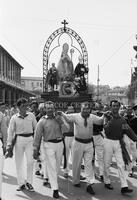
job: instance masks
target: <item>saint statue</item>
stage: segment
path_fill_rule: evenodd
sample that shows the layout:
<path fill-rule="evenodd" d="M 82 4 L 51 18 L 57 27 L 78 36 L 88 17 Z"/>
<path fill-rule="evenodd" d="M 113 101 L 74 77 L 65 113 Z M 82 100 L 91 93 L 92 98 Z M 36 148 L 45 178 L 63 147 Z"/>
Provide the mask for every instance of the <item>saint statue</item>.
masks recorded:
<path fill-rule="evenodd" d="M 67 43 L 64 43 L 62 49 L 61 57 L 60 59 L 57 67 L 59 76 L 59 80 L 62 81 L 66 81 L 64 80 L 71 81 L 72 81 L 74 76 L 74 69 L 73 64 L 68 54 L 69 46 Z"/>
<path fill-rule="evenodd" d="M 47 86 L 48 84 L 51 88 L 51 91 L 54 91 L 55 88 L 54 87 L 55 85 L 57 90 L 57 88 L 59 79 L 58 75 L 58 71 L 56 67 L 55 68 L 55 63 L 52 63 L 52 65 L 50 69 L 48 70 L 46 84 L 47 82 Z"/>
<path fill-rule="evenodd" d="M 88 74 L 88 68 L 84 65 L 82 56 L 81 55 L 78 57 L 79 61 L 77 65 L 76 64 L 75 73 L 75 83 L 76 89 L 78 92 L 79 93 L 83 91 L 86 91 L 87 89 L 87 87 L 85 75 Z"/>
<path fill-rule="evenodd" d="M 85 78 L 85 74 L 89 73 L 88 72 L 88 68 L 86 67 L 85 66 L 83 62 L 83 59 L 81 55 L 78 57 L 78 59 L 79 61 L 77 65 L 76 64 L 75 72 L 75 76 L 81 78 L 85 79 L 83 78 Z"/>

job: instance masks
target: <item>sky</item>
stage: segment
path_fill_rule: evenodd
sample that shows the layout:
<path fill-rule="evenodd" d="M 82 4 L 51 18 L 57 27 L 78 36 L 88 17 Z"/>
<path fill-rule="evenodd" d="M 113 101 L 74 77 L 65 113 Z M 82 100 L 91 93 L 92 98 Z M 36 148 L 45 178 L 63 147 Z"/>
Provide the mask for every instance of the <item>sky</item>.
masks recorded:
<path fill-rule="evenodd" d="M 110 85 L 111 87 L 118 86 L 126 86 L 130 84 L 131 76 L 131 70 L 136 64 L 130 60 L 135 58 L 136 53 L 133 49 L 133 46 L 137 44 L 136 36 L 137 32 L 137 0 L 87 0 L 83 1 L 79 0 L 56 0 L 52 1 L 48 0 L 0 0 L 0 43 L 24 68 L 22 71 L 22 76 L 32 76 L 43 77 L 43 52 L 44 46 L 49 36 L 57 29 L 63 26 L 61 23 L 65 18 L 68 23 L 68 27 L 76 31 L 82 39 L 86 46 L 88 53 L 89 83 L 97 85 L 98 69 L 99 64 L 99 77 L 101 85 Z M 60 57 L 60 51 L 57 56 Z"/>

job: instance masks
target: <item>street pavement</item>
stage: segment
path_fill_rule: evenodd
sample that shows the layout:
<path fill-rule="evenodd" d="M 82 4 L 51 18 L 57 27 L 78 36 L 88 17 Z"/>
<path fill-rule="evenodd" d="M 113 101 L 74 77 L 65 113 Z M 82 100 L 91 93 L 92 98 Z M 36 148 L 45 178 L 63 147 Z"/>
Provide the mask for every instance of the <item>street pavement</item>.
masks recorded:
<path fill-rule="evenodd" d="M 114 162 L 111 168 L 111 176 L 112 184 L 114 188 L 114 190 L 108 190 L 105 188 L 103 183 L 98 180 L 100 179 L 96 179 L 96 184 L 93 185 L 96 194 L 94 196 L 87 193 L 86 190 L 86 183 L 83 181 L 81 181 L 81 187 L 77 188 L 72 185 L 71 177 L 67 179 L 66 180 L 63 176 L 62 170 L 59 177 L 59 183 L 60 199 L 63 200 L 137 200 L 137 168 L 136 170 L 134 178 L 129 178 L 128 176 L 128 181 L 129 187 L 134 189 L 134 192 L 128 195 L 122 195 L 120 192 L 120 181 L 118 177 L 118 173 Z M 52 197 L 52 193 L 51 189 L 44 186 L 43 185 L 43 181 L 41 177 L 37 176 L 34 173 L 34 183 L 33 185 L 35 189 L 35 192 L 29 192 L 25 190 L 23 191 L 18 192 L 16 191 L 17 187 L 16 172 L 14 158 L 9 158 L 7 159 L 6 159 L 4 164 L 3 179 L 3 194 L 4 200 L 49 200 L 53 199 Z"/>

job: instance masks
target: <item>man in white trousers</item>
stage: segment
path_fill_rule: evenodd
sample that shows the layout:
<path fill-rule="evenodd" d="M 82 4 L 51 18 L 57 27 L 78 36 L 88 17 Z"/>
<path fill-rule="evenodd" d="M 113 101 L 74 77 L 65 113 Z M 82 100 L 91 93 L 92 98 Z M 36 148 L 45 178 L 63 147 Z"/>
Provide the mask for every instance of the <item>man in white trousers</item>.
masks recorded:
<path fill-rule="evenodd" d="M 99 117 L 93 114 L 90 114 L 90 104 L 87 102 L 83 102 L 81 105 L 81 111 L 80 113 L 76 113 L 70 114 L 61 113 L 65 119 L 69 121 L 74 123 L 74 141 L 72 149 L 72 165 L 73 181 L 73 185 L 77 187 L 80 187 L 80 174 L 82 158 L 84 159 L 85 171 L 86 180 L 87 184 L 87 192 L 93 195 L 95 194 L 94 189 L 93 191 L 92 184 L 93 186 L 95 180 L 93 166 L 92 167 L 93 151 L 93 124 L 97 124 L 99 125 L 103 124 L 103 116 Z"/>
<path fill-rule="evenodd" d="M 63 152 L 63 138 L 62 129 L 66 128 L 69 129 L 69 126 L 61 116 L 57 115 L 56 116 L 54 103 L 50 101 L 46 102 L 45 101 L 45 105 L 46 115 L 42 117 L 39 121 L 37 125 L 35 134 L 34 138 L 34 142 L 33 147 L 34 145 L 34 150 L 33 155 L 34 159 L 37 159 L 39 152 L 41 144 L 41 140 L 43 140 L 43 143 L 45 155 L 45 159 L 47 167 L 48 173 L 49 181 L 51 185 L 51 189 L 53 190 L 53 197 L 55 198 L 59 198 L 58 183 L 58 174 L 62 158 Z"/>
<path fill-rule="evenodd" d="M 72 159 L 72 144 L 74 137 L 74 125 L 71 121 L 69 124 L 70 128 L 68 132 L 64 132 L 63 134 L 65 137 L 65 146 L 66 152 L 65 150 L 66 156 L 65 154 L 66 158 L 66 166 L 64 166 L 64 177 L 67 178 L 68 178 L 69 174 L 70 166 L 69 167 L 70 156 Z M 74 113 L 74 107 L 72 106 L 68 106 L 66 113 L 68 114 L 73 113 Z"/>
<path fill-rule="evenodd" d="M 98 125 L 94 124 L 93 127 L 93 137 L 95 152 L 95 163 L 97 160 L 99 175 L 100 180 L 103 181 L 104 164 L 103 154 L 104 150 L 104 140 L 102 134 L 103 129 L 103 125 Z"/>
<path fill-rule="evenodd" d="M 27 112 L 28 106 L 28 101 L 24 98 L 19 98 L 17 102 L 17 106 L 19 111 L 20 112 L 14 115 L 13 115 L 10 121 L 8 130 L 7 149 L 7 150 L 11 148 L 12 140 L 16 135 L 17 139 L 16 137 L 15 150 L 15 161 L 17 174 L 17 178 L 18 186 L 17 191 L 20 191 L 26 189 L 30 191 L 34 191 L 34 189 L 32 185 L 33 179 L 33 166 L 34 162 L 33 157 L 33 136 L 36 126 L 37 122 L 35 117 L 33 113 L 29 112 Z M 27 177 L 25 181 L 24 166 L 24 153 L 26 157 L 27 167 Z"/>
<path fill-rule="evenodd" d="M 7 125 L 5 119 L 4 121 L 4 116 L 2 112 L 0 112 L 0 200 L 2 200 L 2 174 L 4 162 L 4 156 L 6 148 L 7 132 Z"/>
<path fill-rule="evenodd" d="M 128 187 L 128 185 L 125 172 L 125 164 L 124 162 L 125 158 L 125 154 L 121 153 L 123 152 L 122 149 L 124 149 L 123 142 L 123 134 L 127 134 L 133 141 L 137 141 L 137 137 L 130 127 L 129 126 L 126 121 L 123 117 L 119 115 L 120 103 L 120 102 L 116 100 L 112 100 L 110 103 L 110 107 L 111 111 L 106 117 L 104 121 L 105 122 L 104 127 L 105 131 L 104 146 L 104 178 L 105 188 L 106 188 L 112 191 L 113 187 L 111 184 L 110 177 L 110 173 L 109 169 L 111 164 L 113 154 L 115 156 L 117 164 L 118 170 L 119 175 L 121 184 L 121 192 L 122 194 L 131 193 L 133 190 Z"/>

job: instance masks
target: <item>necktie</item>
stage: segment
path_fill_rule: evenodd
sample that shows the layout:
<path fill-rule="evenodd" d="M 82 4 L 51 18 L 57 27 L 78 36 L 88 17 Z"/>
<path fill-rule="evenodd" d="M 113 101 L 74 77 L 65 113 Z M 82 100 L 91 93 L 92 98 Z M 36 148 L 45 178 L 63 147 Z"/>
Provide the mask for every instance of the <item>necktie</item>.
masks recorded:
<path fill-rule="evenodd" d="M 84 120 L 84 126 L 87 127 L 87 117 L 85 117 Z"/>

